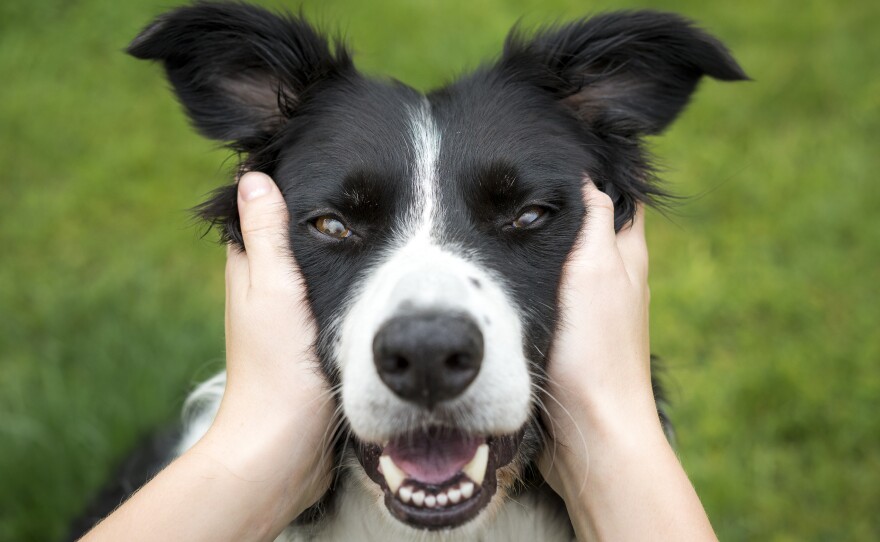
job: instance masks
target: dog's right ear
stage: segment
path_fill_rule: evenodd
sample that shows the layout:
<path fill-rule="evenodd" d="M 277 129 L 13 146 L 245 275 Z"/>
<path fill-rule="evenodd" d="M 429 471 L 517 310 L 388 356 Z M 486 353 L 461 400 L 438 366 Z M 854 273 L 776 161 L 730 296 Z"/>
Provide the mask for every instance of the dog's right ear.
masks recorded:
<path fill-rule="evenodd" d="M 258 7 L 235 3 L 214 3 L 202 2 L 165 13 L 148 25 L 130 44 L 127 51 L 136 58 L 160 61 L 180 101 L 197 130 L 207 137 L 225 142 L 231 149 L 251 156 L 245 167 L 262 169 L 261 162 L 274 162 L 271 156 L 257 157 L 296 113 L 300 104 L 324 81 L 344 77 L 354 72 L 351 56 L 343 45 L 337 42 L 332 49 L 328 41 L 300 17 L 274 13 Z M 223 240 L 242 245 L 237 206 L 236 186 L 218 188 L 211 198 L 196 209 L 199 216 L 213 225 L 220 226 Z"/>
<path fill-rule="evenodd" d="M 344 74 L 353 69 L 351 58 L 346 49 L 339 43 L 332 52 L 327 40 L 301 18 L 273 13 L 258 7 L 234 3 L 199 3 L 165 13 L 148 25 L 130 44 L 127 51 L 136 58 L 161 61 L 177 95 L 196 128 L 205 136 L 225 142 L 239 152 L 252 152 L 266 143 L 295 112 L 310 87 L 320 80 Z"/>

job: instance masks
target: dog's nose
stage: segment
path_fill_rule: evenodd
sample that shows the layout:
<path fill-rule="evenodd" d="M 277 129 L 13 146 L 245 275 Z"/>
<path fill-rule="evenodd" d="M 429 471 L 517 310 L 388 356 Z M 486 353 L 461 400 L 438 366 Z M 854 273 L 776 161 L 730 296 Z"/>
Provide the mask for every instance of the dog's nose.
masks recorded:
<path fill-rule="evenodd" d="M 399 397 L 432 409 L 438 402 L 459 396 L 478 375 L 483 356 L 483 335 L 472 319 L 462 314 L 430 312 L 397 316 L 389 320 L 380 328 L 373 341 L 374 362 L 381 380 Z"/>

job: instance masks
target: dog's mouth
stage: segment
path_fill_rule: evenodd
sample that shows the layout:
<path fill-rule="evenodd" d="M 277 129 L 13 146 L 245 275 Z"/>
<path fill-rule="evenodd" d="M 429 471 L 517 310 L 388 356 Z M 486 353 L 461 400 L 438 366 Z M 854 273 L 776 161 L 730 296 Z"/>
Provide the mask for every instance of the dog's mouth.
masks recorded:
<path fill-rule="evenodd" d="M 398 435 L 384 445 L 364 444 L 357 446 L 357 456 L 368 476 L 384 490 L 386 506 L 393 516 L 412 527 L 432 530 L 457 527 L 474 518 L 491 500 L 497 489 L 496 471 L 513 460 L 522 438 L 522 433 L 502 436 L 477 436 L 446 428 L 432 428 L 425 431 Z"/>

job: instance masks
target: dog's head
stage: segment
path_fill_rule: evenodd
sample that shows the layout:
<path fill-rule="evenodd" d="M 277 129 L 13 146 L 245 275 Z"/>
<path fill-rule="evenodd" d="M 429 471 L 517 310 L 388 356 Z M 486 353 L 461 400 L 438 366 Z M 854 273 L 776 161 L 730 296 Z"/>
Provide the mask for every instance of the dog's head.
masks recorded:
<path fill-rule="evenodd" d="M 618 228 L 632 218 L 637 202 L 648 202 L 658 194 L 640 139 L 660 132 L 680 113 L 703 74 L 726 81 L 746 77 L 720 42 L 678 16 L 648 11 L 610 14 L 541 30 L 530 38 L 514 30 L 498 60 L 446 87 L 425 95 L 397 81 L 378 80 L 360 75 L 342 43 L 332 45 L 302 19 L 239 4 L 199 4 L 162 15 L 136 38 L 128 50 L 138 58 L 159 60 L 196 128 L 208 137 L 224 141 L 243 156 L 243 168 L 268 172 L 278 183 L 289 206 L 291 248 L 305 278 L 320 337 L 318 350 L 323 369 L 337 393 L 362 467 L 393 516 L 416 528 L 450 528 L 467 522 L 510 489 L 541 447 L 537 411 L 546 360 L 557 319 L 557 293 L 562 268 L 584 218 L 581 185 L 587 176 L 614 199 Z M 222 188 L 200 208 L 203 216 L 221 227 L 226 240 L 241 244 L 234 185 Z"/>

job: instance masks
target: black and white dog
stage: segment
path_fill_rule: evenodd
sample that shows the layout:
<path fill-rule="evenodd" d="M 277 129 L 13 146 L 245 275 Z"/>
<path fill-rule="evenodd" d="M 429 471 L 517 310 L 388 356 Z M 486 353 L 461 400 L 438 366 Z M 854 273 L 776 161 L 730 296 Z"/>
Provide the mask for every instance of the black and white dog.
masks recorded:
<path fill-rule="evenodd" d="M 320 336 L 316 347 L 324 373 L 337 395 L 343 418 L 336 447 L 340 473 L 330 494 L 282 535 L 280 540 L 407 540 L 412 539 L 571 540 L 571 526 L 560 500 L 541 485 L 533 463 L 542 447 L 539 393 L 558 315 L 557 294 L 561 271 L 586 213 L 580 192 L 586 175 L 614 199 L 617 228 L 633 218 L 636 204 L 659 196 L 642 138 L 662 132 L 684 108 L 703 75 L 731 82 L 747 77 L 720 42 L 677 15 L 647 11 L 613 13 L 542 29 L 530 37 L 514 29 L 498 59 L 446 87 L 424 94 L 400 82 L 366 77 L 357 71 L 344 44 L 331 43 L 300 17 L 276 14 L 244 4 L 202 3 L 164 13 L 132 42 L 128 51 L 137 58 L 159 61 L 196 128 L 207 137 L 223 141 L 243 157 L 242 168 L 267 172 L 278 183 L 290 209 L 290 248 L 303 273 Z M 223 373 L 198 388 L 190 399 L 189 425 L 171 453 L 179 453 L 197 441 L 210 424 L 224 390 Z M 234 184 L 218 190 L 199 210 L 202 217 L 221 228 L 225 241 L 241 243 Z"/>

